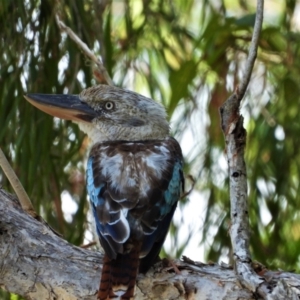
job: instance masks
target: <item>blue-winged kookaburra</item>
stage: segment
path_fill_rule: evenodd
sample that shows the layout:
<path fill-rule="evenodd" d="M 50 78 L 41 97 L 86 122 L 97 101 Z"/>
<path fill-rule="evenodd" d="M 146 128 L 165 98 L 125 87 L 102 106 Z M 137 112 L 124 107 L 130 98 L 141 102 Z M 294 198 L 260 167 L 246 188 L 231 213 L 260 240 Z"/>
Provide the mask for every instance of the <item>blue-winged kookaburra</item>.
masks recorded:
<path fill-rule="evenodd" d="M 169 126 L 164 108 L 157 102 L 133 92 L 105 85 L 99 85 L 84 90 L 78 95 L 27 94 L 26 98 L 29 102 L 44 112 L 63 119 L 71 120 L 78 123 L 80 128 L 89 136 L 93 144 L 88 160 L 87 169 L 87 188 L 100 242 L 105 252 L 98 296 L 101 300 L 118 297 L 122 299 L 129 299 L 133 297 L 135 284 L 138 271 L 145 273 L 157 259 L 165 238 L 184 184 L 182 168 L 182 155 L 180 147 L 177 141 L 169 135 Z"/>

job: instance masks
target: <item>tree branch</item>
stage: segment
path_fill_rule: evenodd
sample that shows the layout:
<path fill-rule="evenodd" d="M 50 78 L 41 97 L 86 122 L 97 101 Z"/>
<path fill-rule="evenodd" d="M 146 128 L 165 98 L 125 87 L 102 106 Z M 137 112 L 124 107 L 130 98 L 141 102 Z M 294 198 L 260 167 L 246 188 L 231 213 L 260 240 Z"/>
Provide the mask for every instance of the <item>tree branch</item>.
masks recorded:
<path fill-rule="evenodd" d="M 30 199 L 23 186 L 10 165 L 3 152 L 1 148 L 0 149 L 0 165 L 2 169 L 9 181 L 18 198 L 23 209 L 33 217 L 37 219 L 37 215 L 34 209 Z"/>
<path fill-rule="evenodd" d="M 16 293 L 32 300 L 49 299 L 54 300 L 85 299 L 83 300 L 95 299 L 98 287 L 101 270 L 102 255 L 97 252 L 84 249 L 71 245 L 52 232 L 47 226 L 28 215 L 21 208 L 17 199 L 8 194 L 4 190 L 0 190 L 0 287 L 10 292 Z M 176 275 L 172 267 L 164 267 L 162 262 L 158 263 L 145 275 L 141 274 L 138 277 L 135 300 L 176 299 L 205 299 L 209 300 L 222 299 L 254 299 L 253 293 L 240 285 L 234 272 L 231 267 L 214 264 L 200 264 L 184 257 L 184 261 L 175 261 L 181 273 Z M 264 269 L 263 275 L 271 286 L 277 281 L 284 279 L 284 283 L 278 285 L 278 292 L 285 291 L 291 295 L 300 294 L 300 275 L 284 272 L 272 272 Z"/>
<path fill-rule="evenodd" d="M 101 254 L 94 252 L 85 250 L 71 245 L 53 233 L 47 226 L 28 215 L 21 208 L 17 200 L 10 196 L 2 190 L 0 192 L 0 286 L 6 290 L 21 295 L 30 299 L 96 299 L 92 296 L 96 293 L 100 274 Z"/>
<path fill-rule="evenodd" d="M 83 41 L 74 32 L 71 28 L 65 25 L 63 21 L 61 21 L 57 13 L 55 16 L 57 24 L 62 32 L 66 32 L 69 37 L 74 41 L 84 54 L 96 64 L 100 73 L 98 76 L 101 75 L 101 76 L 108 85 L 112 86 L 114 85 L 109 75 L 100 58 L 97 58 L 95 55 Z"/>
<path fill-rule="evenodd" d="M 246 70 L 240 85 L 233 94 L 225 102 L 220 109 L 221 119 L 221 126 L 225 137 L 226 151 L 229 171 L 230 189 L 231 217 L 231 224 L 230 233 L 236 272 L 241 283 L 250 290 L 257 293 L 265 299 L 278 299 L 277 294 L 279 289 L 283 289 L 288 285 L 282 284 L 273 286 L 269 284 L 264 277 L 257 275 L 252 266 L 252 262 L 249 247 L 250 232 L 249 227 L 249 219 L 247 197 L 247 180 L 246 167 L 244 159 L 244 151 L 246 143 L 246 132 L 243 126 L 243 118 L 239 112 L 241 100 L 243 99 L 246 90 L 249 83 L 254 63 L 256 58 L 259 35 L 262 26 L 263 16 L 263 0 L 258 0 L 257 11 L 253 35 L 246 66 Z M 293 294 L 289 294 L 289 290 L 285 290 L 286 299 L 293 299 Z"/>
<path fill-rule="evenodd" d="M 255 21 L 253 33 L 246 64 L 246 66 L 244 74 L 242 78 L 242 81 L 238 87 L 237 92 L 237 96 L 239 101 L 241 101 L 242 100 L 244 96 L 250 80 L 253 68 L 257 55 L 257 51 L 259 38 L 262 26 L 263 20 L 264 4 L 264 0 L 258 0 L 257 3 L 257 8 Z"/>

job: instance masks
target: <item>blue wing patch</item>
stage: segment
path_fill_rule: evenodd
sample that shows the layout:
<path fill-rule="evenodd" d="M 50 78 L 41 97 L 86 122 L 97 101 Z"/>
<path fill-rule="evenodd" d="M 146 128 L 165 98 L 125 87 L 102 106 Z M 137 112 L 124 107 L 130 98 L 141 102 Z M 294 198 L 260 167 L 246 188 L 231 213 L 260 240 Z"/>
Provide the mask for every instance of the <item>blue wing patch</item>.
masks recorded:
<path fill-rule="evenodd" d="M 165 205 L 161 207 L 161 213 L 162 215 L 166 215 L 170 211 L 172 207 L 178 200 L 180 196 L 182 185 L 183 176 L 182 169 L 182 162 L 180 161 L 181 162 L 176 162 L 174 166 L 173 173 L 172 177 L 169 183 L 168 189 L 164 192 L 165 204 Z"/>

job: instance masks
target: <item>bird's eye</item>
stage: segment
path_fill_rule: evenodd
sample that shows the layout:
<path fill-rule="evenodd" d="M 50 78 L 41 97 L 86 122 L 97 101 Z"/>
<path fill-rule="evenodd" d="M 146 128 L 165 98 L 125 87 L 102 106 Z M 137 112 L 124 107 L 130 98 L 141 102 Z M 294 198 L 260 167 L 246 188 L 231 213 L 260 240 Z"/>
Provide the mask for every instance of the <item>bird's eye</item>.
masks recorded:
<path fill-rule="evenodd" d="M 114 103 L 109 101 L 110 102 L 106 102 L 105 105 L 105 109 L 108 110 L 112 110 L 114 107 Z"/>

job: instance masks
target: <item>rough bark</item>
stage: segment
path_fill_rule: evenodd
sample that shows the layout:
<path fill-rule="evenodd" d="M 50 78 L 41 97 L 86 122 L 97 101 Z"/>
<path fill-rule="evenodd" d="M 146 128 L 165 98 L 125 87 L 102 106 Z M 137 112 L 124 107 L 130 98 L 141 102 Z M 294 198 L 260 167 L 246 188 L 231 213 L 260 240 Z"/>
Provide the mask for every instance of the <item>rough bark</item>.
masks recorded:
<path fill-rule="evenodd" d="M 233 251 L 233 256 L 235 264 L 236 273 L 241 283 L 246 287 L 254 292 L 257 291 L 261 284 L 264 284 L 264 279 L 256 274 L 252 267 L 251 255 L 249 249 L 249 241 L 250 237 L 247 192 L 247 180 L 246 167 L 244 159 L 244 152 L 246 141 L 246 132 L 243 126 L 243 118 L 239 113 L 239 108 L 240 102 L 235 93 L 220 108 L 222 129 L 225 135 L 226 155 L 227 159 L 230 185 L 231 223 L 230 230 L 230 234 Z"/>
<path fill-rule="evenodd" d="M 252 39 L 246 63 L 246 68 L 240 83 L 232 94 L 220 108 L 221 124 L 225 139 L 225 149 L 228 165 L 230 193 L 231 223 L 230 234 L 236 273 L 242 285 L 254 292 L 256 292 L 266 300 L 269 295 L 269 286 L 267 281 L 262 277 L 258 276 L 253 268 L 251 256 L 249 249 L 250 231 L 247 195 L 247 178 L 246 167 L 244 159 L 244 151 L 246 143 L 246 131 L 243 126 L 243 117 L 239 114 L 240 104 L 244 96 L 249 83 L 256 58 L 259 38 L 263 20 L 263 16 L 264 0 L 257 0 L 257 10 Z M 271 291 L 277 289 L 272 286 Z"/>
<path fill-rule="evenodd" d="M 14 196 L 7 194 L 4 190 L 0 190 L 0 287 L 8 291 L 19 294 L 29 299 L 65 299 L 95 299 L 100 277 L 102 256 L 100 253 L 73 246 L 55 234 L 45 225 L 24 212 Z M 214 264 L 207 264 L 197 263 L 184 257 L 183 261 L 175 261 L 182 274 L 176 274 L 173 268 L 164 266 L 163 262 L 158 263 L 146 274 L 139 274 L 135 299 L 216 299 L 259 299 L 255 294 L 240 285 L 234 271 L 231 267 Z M 276 293 L 280 299 L 298 299 L 297 296 L 300 292 L 300 275 L 284 272 L 273 272 L 263 269 L 259 265 L 257 269 L 269 284 L 269 295 Z M 276 285 L 276 291 L 271 289 Z"/>

